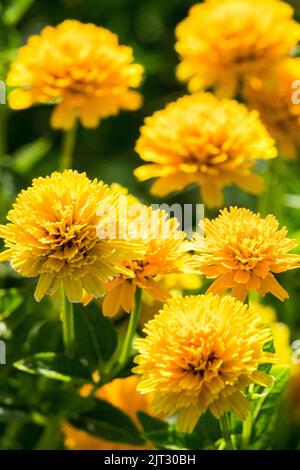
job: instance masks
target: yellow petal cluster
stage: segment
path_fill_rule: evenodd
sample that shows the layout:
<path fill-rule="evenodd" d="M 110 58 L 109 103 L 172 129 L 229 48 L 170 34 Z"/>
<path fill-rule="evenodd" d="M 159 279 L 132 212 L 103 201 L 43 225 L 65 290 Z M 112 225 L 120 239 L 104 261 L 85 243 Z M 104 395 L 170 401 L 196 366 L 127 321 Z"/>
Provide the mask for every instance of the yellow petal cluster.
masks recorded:
<path fill-rule="evenodd" d="M 256 111 L 249 111 L 244 105 L 232 100 L 219 100 L 210 93 L 201 93 L 181 98 L 146 119 L 136 146 L 136 151 L 143 160 L 149 163 L 136 169 L 135 174 L 139 180 L 143 181 L 152 178 L 156 178 L 151 190 L 154 195 L 164 196 L 174 191 L 179 191 L 196 182 L 200 187 L 203 200 L 208 207 L 217 207 L 223 204 L 222 188 L 227 185 L 236 184 L 246 191 L 257 194 L 263 189 L 261 178 L 252 172 L 257 159 L 269 159 L 277 156 L 274 142 L 267 132 Z"/>
<path fill-rule="evenodd" d="M 255 290 L 264 295 L 269 292 L 282 301 L 288 298 L 288 294 L 275 278 L 276 274 L 300 267 L 300 255 L 288 253 L 296 246 L 296 241 L 288 238 L 286 227 L 279 229 L 279 223 L 273 215 L 269 215 L 265 218 L 245 208 L 230 207 L 220 211 L 220 215 L 215 220 L 204 219 L 204 237 L 197 235 L 195 245 L 195 254 L 193 262 L 198 269 L 209 278 L 216 279 L 207 291 L 212 293 L 221 294 L 232 288 L 232 295 L 241 301 L 245 300 L 250 290 Z"/>
<path fill-rule="evenodd" d="M 10 93 L 8 98 L 10 107 L 14 109 L 25 109 L 35 104 L 56 103 L 51 119 L 51 125 L 55 128 L 69 129 L 73 127 L 75 121 L 78 117 L 84 127 L 94 127 L 98 126 L 100 119 L 117 114 L 121 109 L 128 110 L 138 109 L 141 105 L 141 95 L 133 90 L 139 86 L 142 78 L 143 66 L 133 63 L 133 53 L 130 47 L 120 45 L 117 36 L 108 30 L 93 24 L 84 24 L 75 20 L 67 20 L 55 27 L 49 26 L 45 27 L 39 35 L 31 36 L 26 45 L 20 49 L 8 75 L 7 83 L 13 87 L 19 87 Z"/>
<path fill-rule="evenodd" d="M 272 384 L 272 377 L 258 370 L 259 364 L 275 362 L 275 356 L 263 350 L 265 343 L 271 339 L 271 333 L 256 310 L 229 296 L 221 298 L 211 294 L 171 299 L 154 319 L 147 324 L 144 331 L 147 337 L 136 340 L 136 344 L 139 354 L 135 360 L 138 366 L 133 370 L 142 377 L 137 389 L 144 394 L 153 393 L 152 409 L 155 413 L 166 416 L 178 415 L 177 427 L 179 431 L 191 432 L 201 416 L 208 408 L 218 420 L 226 411 L 232 410 L 243 421 L 246 417 L 251 407 L 249 402 L 243 393 L 244 388 L 253 383 L 265 386 Z"/>
<path fill-rule="evenodd" d="M 251 107 L 259 111 L 261 119 L 277 143 L 280 156 L 289 159 L 295 158 L 298 154 L 298 148 L 300 145 L 300 58 L 292 58 L 286 60 L 275 68 L 271 70 L 262 77 L 253 77 L 245 82 L 243 93 Z"/>
<path fill-rule="evenodd" d="M 76 171 L 67 170 L 62 173 L 56 172 L 47 177 L 34 179 L 31 186 L 20 193 L 12 209 L 7 216 L 9 223 L 0 226 L 0 236 L 4 239 L 7 250 L 0 255 L 0 261 L 9 260 L 15 270 L 23 276 L 38 278 L 35 296 L 38 301 L 46 294 L 55 292 L 62 283 L 69 301 L 79 302 L 82 297 L 83 289 L 91 296 L 98 297 L 104 294 L 103 284 L 113 277 L 121 273 L 130 277 L 134 274 L 122 264 L 123 259 L 139 259 L 143 254 L 143 247 L 136 243 L 120 238 L 99 238 L 98 233 L 106 230 L 109 223 L 106 207 L 116 207 L 112 214 L 113 222 L 117 227 L 119 218 L 118 204 L 119 192 L 112 190 L 101 181 L 89 180 L 85 173 L 80 174 Z"/>
<path fill-rule="evenodd" d="M 142 238 L 136 241 L 143 244 L 144 250 L 144 256 L 137 260 L 124 260 L 123 265 L 132 274 L 129 276 L 125 273 L 119 275 L 105 285 L 106 293 L 103 304 L 103 315 L 112 316 L 116 315 L 121 308 L 128 313 L 134 308 L 136 287 L 138 287 L 146 290 L 147 294 L 156 299 L 164 302 L 170 295 L 169 291 L 162 286 L 161 279 L 162 275 L 181 273 L 187 268 L 190 258 L 188 251 L 190 247 L 186 240 L 186 234 L 179 229 L 179 222 L 174 218 L 169 218 L 167 213 L 159 209 L 155 210 L 143 206 L 147 216 L 145 220 L 145 225 L 141 231 Z"/>
<path fill-rule="evenodd" d="M 239 82 L 249 75 L 262 73 L 271 68 L 290 55 L 300 39 L 300 25 L 293 20 L 293 8 L 287 3 L 280 0 L 207 0 L 202 3 L 194 5 L 191 9 L 187 18 L 178 25 L 176 31 L 177 40 L 176 49 L 180 57 L 180 64 L 177 71 L 177 75 L 180 80 L 188 83 L 189 91 L 194 92 L 209 87 L 214 87 L 219 95 L 230 97 L 234 95 L 238 88 Z"/>

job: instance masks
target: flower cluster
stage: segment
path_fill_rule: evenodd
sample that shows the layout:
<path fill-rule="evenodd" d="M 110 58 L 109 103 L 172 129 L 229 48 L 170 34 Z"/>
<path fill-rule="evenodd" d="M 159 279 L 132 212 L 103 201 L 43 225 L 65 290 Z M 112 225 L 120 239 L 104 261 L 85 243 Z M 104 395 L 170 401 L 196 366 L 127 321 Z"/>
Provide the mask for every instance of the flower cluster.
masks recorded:
<path fill-rule="evenodd" d="M 272 378 L 263 372 L 256 369 L 259 364 L 275 362 L 275 356 L 263 350 L 264 346 L 272 337 L 270 329 L 264 325 L 260 316 L 255 310 L 230 297 L 222 298 L 209 294 L 206 295 L 171 299 L 155 318 L 148 323 L 145 328 L 146 337 L 137 340 L 135 344 L 140 353 L 135 360 L 138 366 L 133 370 L 142 377 L 137 389 L 142 393 L 153 393 L 152 407 L 155 413 L 169 416 L 179 412 L 177 426 L 179 431 L 192 432 L 200 417 L 208 408 L 216 418 L 220 418 L 226 411 L 232 410 L 241 419 L 245 419 L 250 410 L 250 404 L 243 394 L 244 388 L 253 382 L 264 386 L 270 385 Z"/>
<path fill-rule="evenodd" d="M 194 5 L 191 9 L 187 18 L 178 25 L 176 31 L 177 39 L 176 48 L 181 60 L 177 73 L 178 77 L 181 81 L 188 82 L 189 90 L 193 92 L 209 87 L 214 87 L 219 95 L 230 97 L 234 95 L 238 88 L 239 82 L 249 76 L 259 74 L 271 69 L 291 54 L 292 50 L 297 44 L 300 39 L 300 25 L 293 20 L 293 8 L 285 2 L 278 0 L 207 0 L 203 3 Z"/>
<path fill-rule="evenodd" d="M 281 284 L 280 274 L 300 267 L 300 255 L 292 252 L 297 244 L 270 211 L 256 213 L 244 207 L 231 206 L 235 191 L 228 190 L 229 207 L 199 223 L 203 234 L 195 233 L 190 240 L 178 221 L 165 210 L 144 204 L 117 183 L 110 185 L 72 169 L 33 179 L 31 186 L 21 191 L 0 230 L 5 246 L 0 261 L 10 261 L 12 268 L 23 277 L 36 279 L 35 297 L 37 301 L 61 288 L 63 339 L 66 357 L 51 352 L 38 361 L 37 371 L 30 364 L 30 373 L 48 373 L 47 377 L 72 382 L 72 377 L 47 370 L 62 361 L 64 371 L 66 364 L 77 364 L 79 379 L 89 379 L 89 385 L 72 390 L 80 411 L 99 406 L 99 399 L 109 401 L 108 409 L 116 408 L 109 426 L 116 416 L 131 429 L 151 437 L 151 432 L 142 431 L 136 416 L 136 411 L 152 412 L 160 418 L 176 416 L 178 432 L 193 432 L 201 416 L 209 410 L 220 421 L 224 439 L 218 441 L 223 448 L 233 446 L 227 413 L 232 412 L 243 422 L 252 413 L 241 435 L 245 448 L 260 406 L 253 412 L 252 402 L 257 399 L 261 387 L 268 387 L 262 398 L 267 397 L 276 379 L 273 363 L 291 364 L 290 328 L 277 320 L 274 309 L 263 305 L 260 297 L 270 293 L 282 302 L 290 296 Z M 224 206 L 224 188 L 234 185 L 255 196 L 269 191 L 260 175 L 278 154 L 287 158 L 296 157 L 300 143 L 300 109 L 292 99 L 293 84 L 300 76 L 300 58 L 291 57 L 300 38 L 300 25 L 293 20 L 293 8 L 281 0 L 207 0 L 191 8 L 187 18 L 178 25 L 176 49 L 180 58 L 177 74 L 179 80 L 187 83 L 190 94 L 179 98 L 145 119 L 136 144 L 136 151 L 145 164 L 135 169 L 134 174 L 142 182 L 153 179 L 152 195 L 163 197 L 196 184 L 200 190 L 200 199 L 209 209 Z M 16 88 L 8 94 L 11 109 L 24 109 L 36 104 L 55 104 L 51 119 L 52 128 L 66 130 L 61 168 L 71 168 L 77 120 L 85 127 L 96 127 L 102 118 L 117 114 L 121 110 L 137 110 L 141 105 L 141 95 L 136 91 L 142 80 L 143 66 L 134 63 L 132 48 L 119 45 L 118 37 L 105 28 L 70 19 L 56 26 L 48 26 L 21 47 L 8 75 L 8 84 Z M 106 429 L 105 415 L 99 426 L 87 426 L 88 433 L 76 428 L 71 415 L 61 413 L 65 420 L 59 424 L 65 436 L 65 446 L 70 449 L 105 449 L 107 444 L 101 432 Z M 74 318 L 72 303 L 77 302 L 82 309 L 96 297 L 104 315 L 115 319 L 101 317 L 104 331 L 93 331 L 92 321 L 80 331 L 82 344 L 91 345 L 82 361 L 77 363 L 76 335 L 80 326 L 80 316 Z M 118 443 L 110 445 L 112 449 L 136 448 Z M 127 377 L 133 359 L 136 365 L 131 371 L 138 376 Z M 244 198 L 253 208 L 256 198 Z M 145 448 L 161 444 L 154 439 Z M 263 208 L 264 194 L 256 206 Z M 81 410 L 81 398 L 87 399 Z M 255 290 L 255 300 L 248 295 Z"/>
<path fill-rule="evenodd" d="M 269 131 L 276 141 L 279 151 L 280 156 L 291 160 L 297 156 L 300 143 L 300 118 L 299 93 L 294 85 L 299 80 L 300 74 L 300 58 L 290 58 L 279 65 L 270 72 L 261 77 L 253 77 L 246 82 L 244 86 L 243 93 L 247 101 L 251 107 L 259 111 L 261 119 Z M 294 92 L 296 94 L 294 103 L 293 98 Z"/>
<path fill-rule="evenodd" d="M 233 183 L 250 192 L 257 194 L 262 190 L 262 179 L 252 171 L 257 159 L 268 159 L 276 157 L 275 143 L 262 124 L 256 111 L 249 112 L 244 105 L 232 100 L 219 100 L 209 93 L 201 93 L 190 96 L 186 96 L 169 105 L 164 109 L 155 113 L 152 117 L 147 118 L 141 130 L 141 135 L 136 146 L 137 152 L 144 161 L 152 162 L 135 169 L 135 175 L 142 181 L 152 178 L 157 178 L 152 187 L 152 193 L 159 196 L 164 196 L 172 192 L 181 190 L 193 183 L 199 183 L 203 200 L 208 207 L 220 206 L 223 202 L 222 188 Z"/>
<path fill-rule="evenodd" d="M 143 247 L 133 241 L 121 239 L 100 239 L 97 234 L 97 229 L 101 223 L 107 224 L 106 215 L 102 220 L 98 210 L 100 205 L 117 205 L 119 194 L 101 182 L 89 180 L 85 174 L 80 174 L 76 171 L 69 170 L 62 173 L 55 172 L 50 177 L 34 179 L 31 187 L 21 192 L 8 216 L 9 224 L 0 226 L 0 236 L 4 238 L 7 249 L 0 256 L 1 261 L 10 260 L 13 268 L 25 277 L 39 277 L 35 293 L 36 300 L 41 300 L 45 294 L 55 292 L 62 283 L 68 299 L 73 302 L 81 301 L 83 289 L 94 298 L 104 294 L 103 283 L 121 273 L 133 277 L 133 272 L 122 264 L 123 258 L 138 259 L 143 256 Z"/>
<path fill-rule="evenodd" d="M 8 78 L 8 85 L 18 88 L 9 94 L 9 103 L 12 109 L 25 109 L 35 104 L 56 103 L 51 119 L 51 123 L 54 128 L 70 129 L 74 126 L 74 122 L 78 118 L 85 127 L 97 127 L 101 118 L 116 114 L 122 109 L 129 110 L 135 110 L 141 106 L 141 95 L 132 89 L 139 87 L 142 78 L 143 66 L 133 63 L 133 53 L 130 47 L 119 45 L 117 36 L 106 29 L 92 24 L 83 24 L 75 20 L 67 20 L 55 27 L 48 26 L 38 35 L 30 37 L 27 44 L 20 49 L 18 56 L 12 65 Z"/>
<path fill-rule="evenodd" d="M 162 275 L 183 273 L 189 262 L 189 257 L 188 253 L 189 246 L 186 242 L 185 237 L 185 233 L 179 230 L 179 223 L 175 218 L 169 219 L 167 215 L 164 211 L 147 208 L 148 215 L 147 220 L 148 226 L 143 227 L 143 231 L 148 235 L 141 240 L 136 240 L 144 246 L 144 256 L 140 259 L 132 260 L 128 259 L 123 261 L 123 265 L 131 273 L 129 277 L 125 272 L 105 285 L 106 295 L 103 304 L 103 313 L 108 316 L 115 316 L 121 308 L 128 313 L 133 310 L 135 303 L 135 293 L 137 287 L 145 289 L 149 295 L 160 301 L 164 301 L 170 296 L 169 292 L 162 287 L 159 281 Z M 158 232 L 159 236 L 155 236 Z"/>
<path fill-rule="evenodd" d="M 284 301 L 289 295 L 275 278 L 274 274 L 281 273 L 287 270 L 300 267 L 300 255 L 287 253 L 296 246 L 296 241 L 286 237 L 287 233 L 286 228 L 278 229 L 278 222 L 272 214 L 263 218 L 247 209 L 232 207 L 228 209 L 224 209 L 218 217 L 210 222 L 207 218 L 204 222 L 204 229 L 205 237 L 198 236 L 195 241 L 195 253 L 194 262 L 200 271 L 208 277 L 216 279 L 207 291 L 220 294 L 232 288 L 232 295 L 243 302 L 250 290 L 256 290 L 263 295 L 269 292 L 279 299 Z"/>

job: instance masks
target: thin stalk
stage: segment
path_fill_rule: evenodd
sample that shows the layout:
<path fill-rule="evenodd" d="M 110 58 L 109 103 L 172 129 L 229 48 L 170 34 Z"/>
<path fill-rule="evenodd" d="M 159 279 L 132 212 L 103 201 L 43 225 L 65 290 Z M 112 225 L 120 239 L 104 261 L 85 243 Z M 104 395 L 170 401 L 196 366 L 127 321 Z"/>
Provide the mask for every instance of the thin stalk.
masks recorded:
<path fill-rule="evenodd" d="M 15 449 L 15 451 L 18 447 L 18 435 L 24 425 L 24 422 L 20 421 L 12 421 L 7 424 L 7 425 L 3 433 L 1 440 L 0 450 L 8 450 Z"/>
<path fill-rule="evenodd" d="M 242 435 L 242 439 L 243 449 L 247 449 L 251 437 L 252 429 L 252 415 L 250 412 L 247 417 L 243 422 Z"/>
<path fill-rule="evenodd" d="M 70 130 L 65 132 L 63 137 L 62 148 L 59 165 L 61 171 L 72 168 L 73 164 L 74 151 L 75 149 L 77 132 L 78 128 L 78 122 L 76 121 L 74 125 Z"/>
<path fill-rule="evenodd" d="M 62 312 L 63 334 L 63 338 L 65 350 L 66 355 L 70 356 L 74 356 L 75 348 L 75 333 L 74 322 L 73 303 L 69 302 L 64 292 L 63 293 L 63 307 Z"/>
<path fill-rule="evenodd" d="M 55 419 L 51 418 L 53 419 L 49 419 L 35 447 L 35 450 L 55 450 L 59 441 L 60 437 L 59 429 L 58 426 L 58 422 L 56 418 Z"/>
<path fill-rule="evenodd" d="M 273 214 L 277 219 L 281 220 L 283 212 L 283 199 L 284 197 L 282 189 L 281 173 L 282 167 L 285 164 L 280 156 L 269 161 L 269 165 L 268 172 L 266 178 L 265 190 L 259 198 L 258 201 L 257 210 L 263 218 L 269 214 Z"/>
<path fill-rule="evenodd" d="M 227 450 L 235 450 L 234 443 L 233 445 L 232 435 L 230 427 L 230 423 L 228 413 L 224 413 L 222 417 L 220 419 L 220 424 L 221 430 L 224 440 L 225 441 Z"/>
<path fill-rule="evenodd" d="M 138 325 L 140 316 L 142 295 L 142 290 L 138 286 L 135 295 L 135 304 L 134 308 L 130 314 L 130 316 L 127 330 L 121 350 L 118 360 L 114 367 L 109 371 L 104 379 L 105 383 L 109 381 L 113 378 L 117 376 L 119 372 L 121 372 L 127 364 L 130 356 L 130 353 L 134 336 L 137 330 Z"/>
<path fill-rule="evenodd" d="M 132 344 L 133 339 L 137 329 L 140 315 L 141 306 L 142 290 L 137 286 L 135 297 L 135 306 L 130 315 L 128 327 L 123 345 L 119 359 L 119 363 L 122 367 L 126 365 L 128 361 Z"/>

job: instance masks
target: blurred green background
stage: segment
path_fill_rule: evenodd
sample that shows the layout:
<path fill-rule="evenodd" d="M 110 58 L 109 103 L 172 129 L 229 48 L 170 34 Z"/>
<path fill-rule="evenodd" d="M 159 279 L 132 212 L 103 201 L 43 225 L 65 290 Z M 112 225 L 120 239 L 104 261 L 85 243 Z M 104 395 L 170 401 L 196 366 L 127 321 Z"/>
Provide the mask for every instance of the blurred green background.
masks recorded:
<path fill-rule="evenodd" d="M 15 56 L 17 48 L 24 43 L 30 35 L 37 33 L 46 25 L 55 25 L 68 18 L 72 18 L 106 27 L 119 35 L 120 42 L 133 47 L 135 60 L 146 68 L 141 91 L 144 97 L 144 106 L 138 112 L 123 112 L 118 116 L 103 120 L 99 128 L 94 130 L 80 128 L 75 152 L 74 167 L 80 171 L 86 171 L 89 177 L 96 177 L 108 183 L 117 182 L 127 187 L 145 202 L 157 202 L 149 195 L 149 183 L 137 183 L 131 171 L 141 163 L 133 148 L 144 118 L 186 92 L 185 86 L 176 80 L 175 71 L 178 60 L 174 50 L 176 25 L 186 16 L 191 5 L 197 2 L 190 0 L 8 0 L 0 2 L 0 79 L 5 80 L 9 62 Z M 9 111 L 5 105 L 0 105 L 0 220 L 4 223 L 7 212 L 20 189 L 26 188 L 34 177 L 46 175 L 57 169 L 62 133 L 49 129 L 50 106 L 37 106 L 27 110 L 16 112 Z M 33 291 L 34 281 L 19 278 L 5 265 L 0 265 L 0 287 L 9 291 L 0 290 L 0 337 L 8 341 L 13 334 L 14 339 L 13 348 L 8 350 L 12 362 L 28 352 L 55 350 L 59 325 L 53 306 L 46 300 L 38 306 L 27 293 Z M 290 235 L 300 240 L 300 161 L 292 163 L 281 163 L 279 179 L 271 182 L 268 210 L 272 212 L 272 204 L 276 205 L 279 194 L 283 194 L 283 204 L 280 213 L 280 222 L 287 225 Z M 286 322 L 291 328 L 291 341 L 300 338 L 300 284 L 299 275 L 296 271 L 282 275 L 282 283 L 290 294 L 290 299 L 283 304 L 269 297 L 264 302 L 275 306 L 279 319 Z M 233 204 L 256 209 L 257 203 L 256 199 L 235 188 L 226 190 L 226 205 Z M 197 202 L 198 192 L 194 187 L 167 199 L 171 202 Z M 295 429 L 290 425 L 286 437 L 286 446 L 293 447 L 299 445 L 299 425 L 294 423 Z M 24 379 L 24 395 L 29 386 L 28 396 L 36 384 L 34 378 Z M 29 441 L 22 443 L 23 447 L 31 447 L 35 435 L 40 431 L 32 426 Z M 4 322 L 6 312 L 20 311 L 9 323 Z M 296 14 L 300 21 L 300 1 L 290 1 L 296 8 Z M 8 435 L 2 447 L 12 445 Z M 1 375 L 4 381 L 9 368 Z"/>

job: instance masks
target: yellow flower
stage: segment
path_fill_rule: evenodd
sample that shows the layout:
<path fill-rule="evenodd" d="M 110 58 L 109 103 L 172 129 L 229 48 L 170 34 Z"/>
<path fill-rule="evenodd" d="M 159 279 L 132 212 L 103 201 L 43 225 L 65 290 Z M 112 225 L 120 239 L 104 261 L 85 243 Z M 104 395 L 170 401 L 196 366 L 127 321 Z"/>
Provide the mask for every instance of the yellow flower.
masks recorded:
<path fill-rule="evenodd" d="M 145 329 L 146 337 L 135 341 L 139 354 L 135 360 L 138 365 L 133 371 L 142 377 L 137 389 L 142 393 L 153 393 L 152 410 L 156 413 L 168 416 L 178 413 L 177 427 L 179 431 L 191 432 L 201 416 L 208 408 L 218 420 L 226 411 L 232 410 L 240 419 L 245 419 L 251 407 L 243 392 L 244 388 L 252 383 L 268 386 L 272 381 L 272 377 L 256 369 L 260 364 L 276 362 L 273 353 L 264 352 L 263 347 L 271 338 L 271 332 L 262 322 L 260 315 L 254 310 L 229 296 L 222 298 L 211 294 L 171 299 L 156 317 L 147 324 Z"/>
<path fill-rule="evenodd" d="M 98 389 L 95 395 L 99 399 L 106 400 L 119 409 L 131 417 L 131 418 L 138 427 L 140 426 L 136 415 L 138 411 L 150 412 L 149 407 L 149 401 L 148 397 L 143 397 L 136 389 L 138 382 L 138 377 L 131 376 L 126 378 L 116 379 Z M 89 434 L 74 427 L 68 423 L 63 424 L 63 431 L 65 435 L 65 445 L 68 449 L 75 450 L 137 450 L 149 449 L 152 447 L 149 444 L 137 447 L 129 444 L 112 442 L 103 439 L 97 438 Z M 85 386 L 81 394 L 86 396 L 90 391 L 89 386 Z"/>
<path fill-rule="evenodd" d="M 189 246 L 186 240 L 186 234 L 179 230 L 179 224 L 176 218 L 169 219 L 166 212 L 159 210 L 153 210 L 144 206 L 146 213 L 145 224 L 142 228 L 141 235 L 145 235 L 144 239 L 139 239 L 138 242 L 143 243 L 145 251 L 143 258 L 136 260 L 124 260 L 122 265 L 134 275 L 129 276 L 125 273 L 121 274 L 104 286 L 107 292 L 103 302 L 103 315 L 112 316 L 116 315 L 121 308 L 127 313 L 131 312 L 135 304 L 135 293 L 137 287 L 145 289 L 149 295 L 160 301 L 165 301 L 170 295 L 168 291 L 162 287 L 158 277 L 164 274 L 182 273 L 189 261 L 190 257 L 187 253 Z"/>
<path fill-rule="evenodd" d="M 293 21 L 293 8 L 286 3 L 278 0 L 207 0 L 203 3 L 194 5 L 191 9 L 187 18 L 180 23 L 176 30 L 177 41 L 176 48 L 181 60 L 177 73 L 178 79 L 188 83 L 189 91 L 194 92 L 209 87 L 214 87 L 219 95 L 230 97 L 234 95 L 237 90 L 239 82 L 246 76 L 263 72 L 269 69 L 289 55 L 300 39 L 300 25 Z"/>
<path fill-rule="evenodd" d="M 300 145 L 300 105 L 292 102 L 292 96 L 295 91 L 297 99 L 299 100 L 299 92 L 293 87 L 293 83 L 299 80 L 300 76 L 300 58 L 294 58 L 288 59 L 267 74 L 262 77 L 253 77 L 246 82 L 243 91 L 246 98 L 251 106 L 259 111 L 261 118 L 271 134 L 277 142 L 280 156 L 287 158 L 295 158 L 298 154 L 298 148 Z"/>
<path fill-rule="evenodd" d="M 147 118 L 141 130 L 141 136 L 137 143 L 136 149 L 141 158 L 147 162 L 154 162 L 135 169 L 135 174 L 139 180 L 143 181 L 152 178 L 157 178 L 152 187 L 152 193 L 159 196 L 164 196 L 174 191 L 181 190 L 193 183 L 199 184 L 204 202 L 210 207 L 219 206 L 223 204 L 222 188 L 233 183 L 252 193 L 259 193 L 262 189 L 262 182 L 260 177 L 251 172 L 257 159 L 266 159 L 277 157 L 273 139 L 269 136 L 256 111 L 249 112 L 245 106 L 234 101 L 217 99 L 210 93 L 201 93 L 190 96 L 186 96 L 170 104 L 163 110 L 154 113 L 152 117 Z"/>
<path fill-rule="evenodd" d="M 53 128 L 71 129 L 77 117 L 84 127 L 96 127 L 101 119 L 118 113 L 121 109 L 130 110 L 138 109 L 141 105 L 141 95 L 131 89 L 140 86 L 143 69 L 141 65 L 133 64 L 132 48 L 119 45 L 117 36 L 106 29 L 92 24 L 83 24 L 75 20 L 67 20 L 55 27 L 48 26 L 43 29 L 40 35 L 31 36 L 26 45 L 22 47 L 8 74 L 8 85 L 20 88 L 10 92 L 8 99 L 11 109 L 23 109 L 39 103 L 56 103 L 51 119 L 51 124 Z"/>
<path fill-rule="evenodd" d="M 265 219 L 245 208 L 230 207 L 232 208 L 222 210 L 220 215 L 212 221 L 205 219 L 204 224 L 205 239 L 201 236 L 196 236 L 195 248 L 196 254 L 192 263 L 207 277 L 216 279 L 207 291 L 222 295 L 227 289 L 232 289 L 232 295 L 243 302 L 250 290 L 257 290 L 262 296 L 269 292 L 282 301 L 288 298 L 288 294 L 275 278 L 274 274 L 281 273 L 299 267 L 300 256 L 287 253 L 296 246 L 296 241 L 286 237 L 287 233 L 286 228 L 278 229 L 278 223 L 274 215 L 268 215 Z"/>
<path fill-rule="evenodd" d="M 275 350 L 277 356 L 281 364 L 289 365 L 291 364 L 292 352 L 290 344 L 290 329 L 288 325 L 284 323 L 278 321 L 275 309 L 270 306 L 259 304 L 254 303 L 250 302 L 251 307 L 258 311 L 264 321 L 269 325 L 271 329 L 274 342 Z"/>
<path fill-rule="evenodd" d="M 118 225 L 118 193 L 97 180 L 90 181 L 84 173 L 69 170 L 62 173 L 56 172 L 47 177 L 34 179 L 31 187 L 21 192 L 7 218 L 11 222 L 0 226 L 0 236 L 4 238 L 7 249 L 0 256 L 0 261 L 10 260 L 13 268 L 24 277 L 39 277 L 35 293 L 36 300 L 40 300 L 45 294 L 54 292 L 63 283 L 65 293 L 70 301 L 81 301 L 83 289 L 94 298 L 104 294 L 103 283 L 120 273 L 133 276 L 130 270 L 120 263 L 124 258 L 137 259 L 143 255 L 143 248 L 138 244 L 118 238 L 118 232 L 115 238 L 100 238 L 98 229 L 106 231 L 108 222 L 105 208 L 116 206 L 116 210 L 111 212 L 112 221 Z"/>

